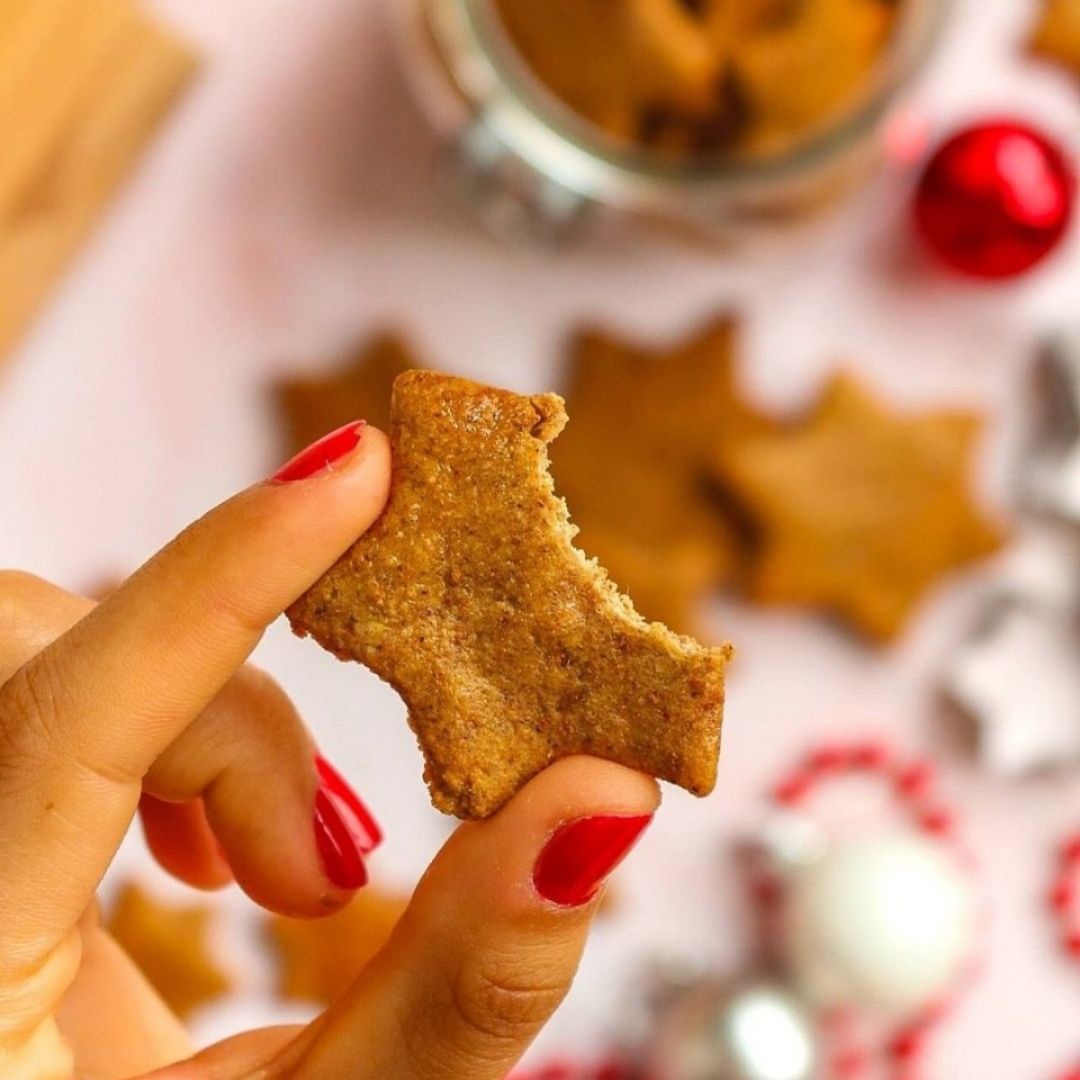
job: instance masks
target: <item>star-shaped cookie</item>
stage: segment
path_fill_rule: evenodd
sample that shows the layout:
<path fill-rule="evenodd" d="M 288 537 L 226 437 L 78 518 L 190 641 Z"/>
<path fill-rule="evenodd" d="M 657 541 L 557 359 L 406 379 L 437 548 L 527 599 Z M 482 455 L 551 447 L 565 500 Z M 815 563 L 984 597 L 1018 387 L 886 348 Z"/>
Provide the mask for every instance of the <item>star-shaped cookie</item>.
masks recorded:
<path fill-rule="evenodd" d="M 1032 47 L 1038 53 L 1064 65 L 1076 75 L 1080 75 L 1080 0 L 1043 0 L 1042 14 L 1032 37 Z"/>
<path fill-rule="evenodd" d="M 688 633 L 694 626 L 694 610 L 704 593 L 736 576 L 742 552 L 739 538 L 724 510 L 713 482 L 717 461 L 735 444 L 769 425 L 739 394 L 735 376 L 735 323 L 720 317 L 669 348 L 644 348 L 597 329 L 579 333 L 571 349 L 566 403 L 573 421 L 552 450 L 552 471 L 581 531 L 579 546 L 597 557 L 645 615 Z"/>
<path fill-rule="evenodd" d="M 279 995 L 285 999 L 307 1001 L 328 1006 L 341 995 L 385 944 L 408 903 L 408 896 L 382 891 L 369 885 L 343 910 L 326 918 L 303 920 L 274 916 L 267 922 L 267 930 L 273 947 L 279 958 L 277 988 Z"/>
<path fill-rule="evenodd" d="M 994 551 L 1001 544 L 1002 532 L 975 507 L 969 488 L 980 421 L 974 414 L 956 411 L 900 415 L 888 409 L 849 375 L 837 375 L 805 422 L 747 441 L 731 451 L 724 470 L 728 484 L 760 531 L 761 547 L 750 579 L 751 594 L 765 602 L 821 606 L 843 616 L 871 637 L 884 641 L 898 635 L 925 593 L 946 572 Z"/>
<path fill-rule="evenodd" d="M 208 938 L 214 909 L 205 905 L 170 906 L 157 900 L 130 882 L 121 889 L 107 924 L 108 931 L 124 949 L 165 1001 L 179 1017 L 186 1018 L 199 1007 L 220 997 L 228 991 L 230 983 L 213 957 Z"/>
<path fill-rule="evenodd" d="M 525 396 L 434 373 L 412 371 L 395 382 L 390 427 L 394 455 L 390 502 L 376 525 L 288 612 L 294 628 L 340 656 L 361 661 L 400 691 L 426 759 L 426 776 L 436 807 L 465 819 L 489 816 L 548 763 L 577 752 L 605 757 L 705 794 L 715 782 L 728 647 L 708 650 L 640 617 L 599 568 L 572 545 L 574 530 L 547 470 L 547 446 L 567 422 L 562 400 L 553 394 Z"/>
<path fill-rule="evenodd" d="M 285 423 L 289 453 L 296 453 L 326 433 L 361 418 L 384 430 L 389 420 L 391 390 L 394 380 L 399 374 L 416 366 L 411 347 L 400 335 L 385 332 L 364 344 L 339 368 L 323 376 L 296 377 L 282 382 L 278 389 L 279 406 Z"/>

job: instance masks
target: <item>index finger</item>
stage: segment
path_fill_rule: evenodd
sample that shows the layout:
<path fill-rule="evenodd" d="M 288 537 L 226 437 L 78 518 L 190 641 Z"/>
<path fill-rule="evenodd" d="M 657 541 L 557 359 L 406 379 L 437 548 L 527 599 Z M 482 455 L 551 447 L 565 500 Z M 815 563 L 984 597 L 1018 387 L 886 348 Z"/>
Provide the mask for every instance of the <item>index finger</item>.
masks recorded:
<path fill-rule="evenodd" d="M 0 924 L 5 927 L 4 947 L 16 947 L 21 965 L 52 950 L 89 900 L 136 810 L 142 779 L 155 759 L 214 697 L 254 648 L 268 624 L 311 584 L 376 520 L 389 494 L 390 448 L 382 433 L 355 423 L 330 435 L 268 480 L 241 493 L 197 521 L 74 627 L 28 662 L 0 690 L 0 814 L 5 834 L 0 845 Z"/>

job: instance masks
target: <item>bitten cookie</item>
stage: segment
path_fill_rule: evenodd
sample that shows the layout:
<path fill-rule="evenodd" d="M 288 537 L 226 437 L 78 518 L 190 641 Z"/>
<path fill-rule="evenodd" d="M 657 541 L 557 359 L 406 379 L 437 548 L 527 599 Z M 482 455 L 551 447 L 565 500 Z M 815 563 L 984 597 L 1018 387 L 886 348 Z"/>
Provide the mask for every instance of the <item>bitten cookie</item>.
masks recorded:
<path fill-rule="evenodd" d="M 575 529 L 547 471 L 547 446 L 567 422 L 562 400 L 553 394 L 524 396 L 429 372 L 411 371 L 395 381 L 390 430 L 395 456 L 389 505 L 374 526 L 288 613 L 296 633 L 310 635 L 341 658 L 359 660 L 393 685 L 403 697 L 427 764 L 425 775 L 437 808 L 466 819 L 492 814 L 551 761 L 577 753 L 599 755 L 706 795 L 715 784 L 728 648 L 707 649 L 639 616 L 598 565 L 572 546 Z"/>

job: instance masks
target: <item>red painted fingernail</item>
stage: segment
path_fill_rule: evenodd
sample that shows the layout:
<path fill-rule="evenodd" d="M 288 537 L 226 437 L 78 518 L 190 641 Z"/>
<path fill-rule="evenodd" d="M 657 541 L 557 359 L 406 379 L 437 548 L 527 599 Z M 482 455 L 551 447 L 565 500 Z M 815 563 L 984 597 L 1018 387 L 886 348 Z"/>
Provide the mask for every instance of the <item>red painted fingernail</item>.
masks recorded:
<path fill-rule="evenodd" d="M 271 477 L 272 481 L 282 483 L 306 479 L 328 468 L 336 461 L 353 451 L 361 440 L 366 423 L 362 420 L 349 423 L 324 436 L 294 456 Z"/>
<path fill-rule="evenodd" d="M 552 836 L 541 853 L 534 868 L 533 881 L 537 892 L 545 899 L 560 906 L 575 907 L 588 902 L 596 893 L 603 882 L 622 860 L 651 821 L 652 815 L 632 816 L 595 816 L 580 819 L 563 826 Z"/>
<path fill-rule="evenodd" d="M 332 883 L 342 889 L 358 889 L 367 883 L 368 877 L 364 857 L 377 847 L 382 838 L 381 831 L 370 812 L 356 794 L 325 759 L 316 757 L 319 785 L 315 798 L 314 828 L 316 844 L 327 876 Z"/>
<path fill-rule="evenodd" d="M 335 768 L 322 755 L 316 755 L 315 762 L 321 789 L 333 802 L 343 817 L 350 822 L 352 833 L 363 855 L 367 855 L 374 851 L 383 840 L 383 832 L 371 812 L 361 798 Z"/>
<path fill-rule="evenodd" d="M 368 876 L 362 853 L 348 825 L 329 796 L 321 788 L 316 795 L 314 822 L 315 840 L 327 878 L 338 888 L 354 890 L 366 884 Z"/>

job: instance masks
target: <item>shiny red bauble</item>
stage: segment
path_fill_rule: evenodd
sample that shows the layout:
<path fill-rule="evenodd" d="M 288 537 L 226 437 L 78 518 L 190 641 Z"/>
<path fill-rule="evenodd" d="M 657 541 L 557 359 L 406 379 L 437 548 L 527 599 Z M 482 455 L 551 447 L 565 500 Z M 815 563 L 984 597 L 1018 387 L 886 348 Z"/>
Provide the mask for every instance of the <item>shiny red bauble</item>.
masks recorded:
<path fill-rule="evenodd" d="M 930 158 L 917 187 L 913 209 L 917 229 L 931 249 L 949 266 L 969 276 L 985 279 L 1004 279 L 1019 275 L 1033 267 L 1057 247 L 1069 226 L 1075 200 L 1075 176 L 1066 155 L 1045 136 L 1023 123 L 1003 120 L 972 126 L 947 139 Z"/>

